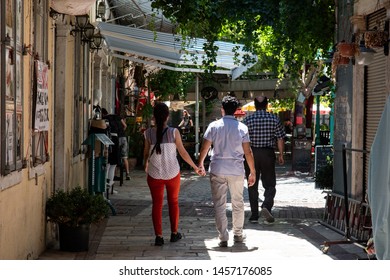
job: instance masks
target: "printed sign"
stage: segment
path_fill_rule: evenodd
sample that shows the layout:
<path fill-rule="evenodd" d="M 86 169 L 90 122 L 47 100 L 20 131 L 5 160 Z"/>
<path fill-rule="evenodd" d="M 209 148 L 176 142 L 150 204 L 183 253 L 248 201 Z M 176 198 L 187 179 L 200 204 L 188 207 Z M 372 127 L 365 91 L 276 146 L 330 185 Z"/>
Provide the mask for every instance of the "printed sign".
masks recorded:
<path fill-rule="evenodd" d="M 35 116 L 34 127 L 35 131 L 49 131 L 49 115 L 48 92 L 48 66 L 42 62 L 36 61 L 37 84 L 37 88 L 35 108 Z"/>

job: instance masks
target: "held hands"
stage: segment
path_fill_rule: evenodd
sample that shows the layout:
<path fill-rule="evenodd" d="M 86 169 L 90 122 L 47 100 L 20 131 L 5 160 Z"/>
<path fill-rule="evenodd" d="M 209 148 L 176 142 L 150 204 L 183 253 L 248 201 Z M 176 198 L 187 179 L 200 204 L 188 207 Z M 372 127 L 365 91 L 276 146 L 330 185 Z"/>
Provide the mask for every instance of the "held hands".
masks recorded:
<path fill-rule="evenodd" d="M 202 176 L 206 176 L 206 172 L 204 166 L 202 165 L 200 165 L 198 166 L 196 171 L 198 175 Z"/>

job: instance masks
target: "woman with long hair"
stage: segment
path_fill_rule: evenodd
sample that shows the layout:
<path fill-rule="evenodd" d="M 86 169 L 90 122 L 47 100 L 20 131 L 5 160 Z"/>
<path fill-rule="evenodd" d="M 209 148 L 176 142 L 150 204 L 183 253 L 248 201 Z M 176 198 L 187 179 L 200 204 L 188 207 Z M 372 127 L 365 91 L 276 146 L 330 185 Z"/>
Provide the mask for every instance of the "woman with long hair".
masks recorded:
<path fill-rule="evenodd" d="M 199 174 L 200 170 L 193 161 L 183 145 L 180 133 L 176 128 L 170 127 L 167 124 L 169 116 L 169 109 L 167 105 L 163 103 L 157 103 L 154 108 L 154 113 L 155 127 L 147 129 L 144 133 L 145 140 L 144 157 L 145 170 L 147 174 L 147 181 L 152 197 L 152 217 L 155 234 L 156 235 L 155 242 L 155 246 L 162 246 L 164 243 L 162 225 L 162 212 L 164 196 L 164 189 L 166 187 L 171 230 L 170 242 L 176 242 L 182 238 L 182 234 L 178 232 L 179 214 L 179 207 L 178 200 L 180 188 L 180 167 L 177 158 L 176 150 L 184 160 Z"/>

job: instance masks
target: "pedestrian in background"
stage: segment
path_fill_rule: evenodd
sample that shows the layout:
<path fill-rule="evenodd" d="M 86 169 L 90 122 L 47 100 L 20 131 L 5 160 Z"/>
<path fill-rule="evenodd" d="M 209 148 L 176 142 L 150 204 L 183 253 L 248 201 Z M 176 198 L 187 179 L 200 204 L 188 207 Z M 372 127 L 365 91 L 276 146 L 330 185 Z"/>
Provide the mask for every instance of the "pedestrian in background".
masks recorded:
<path fill-rule="evenodd" d="M 238 100 L 232 96 L 225 96 L 222 101 L 222 106 L 221 110 L 222 118 L 211 123 L 208 127 L 204 134 L 199 160 L 199 167 L 205 176 L 204 161 L 212 144 L 213 146 L 210 159 L 209 173 L 212 197 L 214 203 L 216 227 L 219 234 L 219 247 L 227 247 L 229 238 L 228 227 L 228 220 L 226 214 L 227 193 L 230 192 L 232 206 L 233 242 L 244 242 L 245 238 L 243 231 L 245 212 L 243 194 L 245 174 L 244 165 L 244 154 L 250 168 L 250 174 L 248 174 L 248 185 L 252 186 L 256 179 L 253 155 L 250 146 L 250 141 L 247 126 L 237 120 L 233 115 L 239 104 Z"/>
<path fill-rule="evenodd" d="M 189 114 L 187 110 L 183 110 L 182 120 L 178 126 L 181 130 L 182 129 L 183 134 L 185 133 L 189 133 L 191 128 L 193 127 L 193 123 L 191 115 Z"/>
<path fill-rule="evenodd" d="M 164 197 L 164 189 L 166 187 L 169 212 L 171 231 L 170 242 L 176 242 L 182 238 L 182 234 L 178 232 L 179 214 L 179 207 L 178 200 L 180 188 L 180 168 L 177 157 L 177 151 L 184 160 L 199 174 L 199 169 L 193 161 L 183 145 L 180 133 L 177 128 L 168 127 L 167 123 L 169 116 L 169 109 L 167 105 L 163 103 L 156 103 L 153 113 L 156 127 L 147 129 L 144 133 L 145 140 L 144 155 L 144 160 L 145 170 L 147 174 L 147 181 L 150 191 L 152 199 L 152 217 L 155 235 L 155 246 L 162 246 L 164 243 L 162 223 L 162 212 Z"/>
<path fill-rule="evenodd" d="M 120 165 L 121 161 L 121 155 L 120 138 L 124 136 L 124 123 L 120 116 L 115 114 L 109 114 L 105 108 L 102 108 L 102 118 L 107 121 L 108 127 L 108 134 L 114 145 L 110 146 L 110 150 L 108 156 L 106 171 L 107 184 L 107 188 L 111 189 L 111 193 L 118 192 L 113 189 L 114 182 L 115 172 L 117 165 Z"/>
<path fill-rule="evenodd" d="M 274 199 L 276 192 L 276 179 L 275 164 L 276 160 L 275 149 L 275 142 L 279 152 L 278 161 L 280 165 L 284 165 L 284 157 L 283 159 L 285 131 L 280 119 L 275 115 L 266 111 L 268 103 L 267 97 L 259 96 L 254 99 L 256 112 L 251 115 L 244 118 L 243 123 L 246 124 L 249 130 L 249 136 L 251 141 L 250 145 L 253 151 L 256 173 L 256 181 L 254 185 L 248 189 L 251 211 L 251 215 L 249 221 L 257 224 L 259 216 L 259 207 L 258 203 L 259 197 L 258 185 L 260 177 L 264 190 L 264 200 L 261 206 L 260 216 L 270 223 L 274 222 L 274 218 L 272 214 L 272 208 L 274 204 Z M 248 168 L 246 168 L 246 175 L 252 174 Z"/>

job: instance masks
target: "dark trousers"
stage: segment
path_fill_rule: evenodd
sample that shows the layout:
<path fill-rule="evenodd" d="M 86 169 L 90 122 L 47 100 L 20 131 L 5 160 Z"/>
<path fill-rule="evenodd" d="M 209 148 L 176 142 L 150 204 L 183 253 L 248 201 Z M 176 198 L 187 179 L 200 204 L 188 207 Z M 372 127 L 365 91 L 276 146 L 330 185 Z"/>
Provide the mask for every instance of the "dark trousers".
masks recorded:
<path fill-rule="evenodd" d="M 274 199 L 276 192 L 276 178 L 275 167 L 276 157 L 274 149 L 268 148 L 252 148 L 254 158 L 256 173 L 256 182 L 252 187 L 248 187 L 248 191 L 251 210 L 252 216 L 257 217 L 259 216 L 259 209 L 258 205 L 259 195 L 258 186 L 260 178 L 264 189 L 264 200 L 260 208 L 267 208 L 270 212 L 274 204 Z M 249 167 L 245 161 L 245 166 L 246 178 L 249 174 Z"/>

